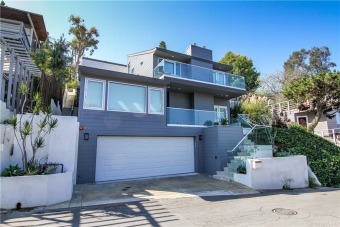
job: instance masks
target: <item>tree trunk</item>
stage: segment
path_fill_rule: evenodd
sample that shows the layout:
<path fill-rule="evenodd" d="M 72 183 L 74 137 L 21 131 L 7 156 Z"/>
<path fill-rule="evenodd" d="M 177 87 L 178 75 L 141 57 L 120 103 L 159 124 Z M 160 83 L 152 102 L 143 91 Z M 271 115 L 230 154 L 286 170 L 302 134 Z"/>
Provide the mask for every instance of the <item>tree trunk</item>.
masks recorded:
<path fill-rule="evenodd" d="M 309 132 L 314 133 L 314 130 L 319 122 L 320 119 L 323 113 L 323 111 L 321 107 L 320 106 L 319 104 L 317 107 L 317 111 L 315 116 L 311 124 L 309 125 L 308 130 Z"/>

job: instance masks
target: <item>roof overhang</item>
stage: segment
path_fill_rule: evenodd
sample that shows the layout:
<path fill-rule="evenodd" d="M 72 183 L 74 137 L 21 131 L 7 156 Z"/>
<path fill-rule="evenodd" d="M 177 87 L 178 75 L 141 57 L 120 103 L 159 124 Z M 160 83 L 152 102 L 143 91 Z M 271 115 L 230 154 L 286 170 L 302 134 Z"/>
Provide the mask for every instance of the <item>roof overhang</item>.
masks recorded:
<path fill-rule="evenodd" d="M 80 76 L 90 76 L 94 78 L 104 78 L 108 80 L 113 79 L 116 81 L 130 82 L 134 82 L 139 84 L 156 85 L 161 86 L 165 86 L 169 83 L 167 81 L 154 78 L 137 75 L 136 75 L 125 73 L 109 70 L 94 68 L 80 65 L 79 68 Z"/>
<path fill-rule="evenodd" d="M 181 79 L 181 78 L 172 77 L 164 76 L 164 81 L 166 81 L 169 83 L 167 91 L 182 92 L 187 93 L 200 92 L 204 93 L 211 94 L 215 97 L 221 98 L 225 98 L 229 99 L 241 96 L 245 94 L 247 90 L 232 87 L 219 85 L 215 84 L 206 83 L 198 81 Z"/>
<path fill-rule="evenodd" d="M 221 71 L 228 72 L 234 68 L 232 66 L 216 62 L 200 58 L 193 56 L 188 55 L 181 53 L 176 52 L 161 48 L 155 48 L 155 54 L 158 56 L 163 57 L 167 59 L 171 59 L 175 61 L 179 61 L 187 63 L 190 63 L 191 59 L 192 59 L 204 62 L 209 63 L 213 65 L 213 69 Z"/>
<path fill-rule="evenodd" d="M 25 24 L 30 24 L 28 13 L 31 18 L 38 37 L 39 41 L 44 41 L 46 40 L 48 35 L 46 29 L 43 17 L 42 15 L 33 13 L 26 11 L 13 8 L 5 6 L 1 6 L 0 11 L 1 12 L 0 17 L 3 18 L 22 22 Z"/>

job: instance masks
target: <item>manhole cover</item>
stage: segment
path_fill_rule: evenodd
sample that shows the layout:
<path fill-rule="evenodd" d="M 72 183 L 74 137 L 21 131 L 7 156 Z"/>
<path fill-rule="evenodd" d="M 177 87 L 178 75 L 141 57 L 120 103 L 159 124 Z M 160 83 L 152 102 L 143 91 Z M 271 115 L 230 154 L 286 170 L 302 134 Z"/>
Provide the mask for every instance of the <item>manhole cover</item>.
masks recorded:
<path fill-rule="evenodd" d="M 282 208 L 275 208 L 277 209 L 273 209 L 272 212 L 276 214 L 283 215 L 296 215 L 297 213 L 296 211 L 288 209 Z"/>

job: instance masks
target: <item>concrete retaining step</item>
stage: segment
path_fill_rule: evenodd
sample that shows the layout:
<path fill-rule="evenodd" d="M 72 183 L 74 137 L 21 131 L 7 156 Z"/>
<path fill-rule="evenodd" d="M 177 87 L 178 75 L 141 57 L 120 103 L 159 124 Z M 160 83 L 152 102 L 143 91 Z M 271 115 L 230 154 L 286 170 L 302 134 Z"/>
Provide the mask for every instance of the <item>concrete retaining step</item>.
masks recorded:
<path fill-rule="evenodd" d="M 226 176 L 217 175 L 213 175 L 213 178 L 219 180 L 223 181 L 232 182 L 233 180 Z"/>

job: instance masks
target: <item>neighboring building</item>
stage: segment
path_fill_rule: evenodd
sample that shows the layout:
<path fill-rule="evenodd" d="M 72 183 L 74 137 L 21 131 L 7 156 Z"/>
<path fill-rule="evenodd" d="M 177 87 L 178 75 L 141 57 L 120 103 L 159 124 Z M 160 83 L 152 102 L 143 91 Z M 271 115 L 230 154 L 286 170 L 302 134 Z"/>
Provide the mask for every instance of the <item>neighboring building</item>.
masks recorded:
<path fill-rule="evenodd" d="M 303 104 L 299 104 L 291 101 L 287 101 L 283 102 L 274 104 L 270 104 L 270 107 L 279 117 L 289 119 L 290 121 L 298 123 L 304 127 L 308 127 L 312 122 L 315 116 L 316 112 L 310 108 L 311 103 L 307 102 Z M 319 122 L 314 131 L 314 133 L 319 135 L 323 137 L 330 138 L 332 141 L 337 142 L 336 139 L 340 139 L 336 134 L 340 134 L 340 112 L 337 112 L 333 118 L 329 118 L 324 115 L 320 118 Z"/>
<path fill-rule="evenodd" d="M 33 77 L 40 77 L 41 73 L 37 66 L 29 55 L 29 51 L 34 51 L 40 47 L 41 41 L 45 41 L 47 37 L 47 33 L 42 15 L 20 10 L 5 6 L 0 6 L 0 88 L 0 109 L 1 113 L 0 118 L 0 122 L 10 117 L 12 113 L 18 112 L 23 101 L 21 96 L 19 93 L 19 85 L 23 82 L 27 84 L 31 95 L 33 83 Z"/>
<path fill-rule="evenodd" d="M 212 127 L 213 123 L 223 118 L 229 119 L 229 100 L 242 95 L 246 93 L 243 77 L 227 73 L 233 67 L 213 61 L 211 50 L 191 44 L 186 50 L 184 54 L 159 48 L 128 55 L 128 64 L 124 65 L 84 58 L 79 68 L 80 78 L 79 110 L 78 117 L 80 125 L 77 171 L 77 183 L 90 183 L 95 182 L 177 174 L 199 172 L 206 172 L 212 175 L 226 166 L 227 162 L 226 152 L 234 147 L 243 137 L 243 129 L 239 126 L 226 126 Z"/>

